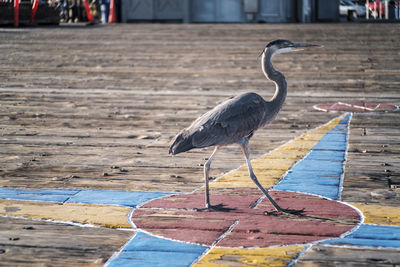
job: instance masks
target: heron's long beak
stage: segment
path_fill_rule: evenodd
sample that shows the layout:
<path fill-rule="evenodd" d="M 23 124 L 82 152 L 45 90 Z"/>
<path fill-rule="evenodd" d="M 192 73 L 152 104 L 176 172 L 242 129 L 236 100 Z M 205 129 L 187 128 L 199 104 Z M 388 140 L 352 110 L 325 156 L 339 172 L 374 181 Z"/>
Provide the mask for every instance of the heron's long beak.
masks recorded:
<path fill-rule="evenodd" d="M 323 47 L 324 46 L 314 44 L 300 43 L 294 43 L 293 46 L 294 49 L 297 50 L 310 49 L 314 49 Z"/>

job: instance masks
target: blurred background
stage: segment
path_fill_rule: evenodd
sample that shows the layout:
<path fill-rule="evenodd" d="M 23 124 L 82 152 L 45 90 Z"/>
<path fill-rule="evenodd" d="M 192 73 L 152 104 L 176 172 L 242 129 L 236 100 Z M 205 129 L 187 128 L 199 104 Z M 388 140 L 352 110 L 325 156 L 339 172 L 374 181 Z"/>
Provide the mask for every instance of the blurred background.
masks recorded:
<path fill-rule="evenodd" d="M 399 22 L 400 0 L 0 0 L 0 25 L 7 25 L 12 24 L 16 25 L 73 23 L 82 22 L 99 23 L 158 22 L 181 23 L 290 23 L 337 22 Z"/>

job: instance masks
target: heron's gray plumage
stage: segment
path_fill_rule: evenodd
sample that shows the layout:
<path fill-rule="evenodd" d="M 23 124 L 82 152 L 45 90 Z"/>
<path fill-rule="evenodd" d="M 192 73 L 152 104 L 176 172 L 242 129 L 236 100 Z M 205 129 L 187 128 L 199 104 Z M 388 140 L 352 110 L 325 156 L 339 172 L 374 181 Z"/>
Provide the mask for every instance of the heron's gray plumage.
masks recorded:
<path fill-rule="evenodd" d="M 225 101 L 215 107 L 198 118 L 188 127 L 184 129 L 176 136 L 174 141 L 170 148 L 169 153 L 174 155 L 195 148 L 200 148 L 212 146 L 216 147 L 213 153 L 204 166 L 205 179 L 206 185 L 206 208 L 210 207 L 208 184 L 208 174 L 210 167 L 211 161 L 219 147 L 226 145 L 235 143 L 239 144 L 246 158 L 249 170 L 250 177 L 263 192 L 277 210 L 284 211 L 269 195 L 259 182 L 253 172 L 249 158 L 249 152 L 248 141 L 256 130 L 274 120 L 281 109 L 286 98 L 287 91 L 287 86 L 285 78 L 283 74 L 273 68 L 272 63 L 272 58 L 277 54 L 307 48 L 320 47 L 316 45 L 304 44 L 298 44 L 285 40 L 275 40 L 267 45 L 262 53 L 262 70 L 265 76 L 274 82 L 276 86 L 275 93 L 270 101 L 266 101 L 259 95 L 255 93 L 245 93 Z"/>
<path fill-rule="evenodd" d="M 253 134 L 255 130 L 262 126 L 265 118 L 268 113 L 268 106 L 262 97 L 254 93 L 246 93 L 224 101 L 213 109 L 204 114 L 197 119 L 187 128 L 181 131 L 178 135 L 170 150 L 171 154 L 176 154 L 187 151 L 192 148 L 199 148 L 211 146 L 218 146 L 236 143 L 245 136 L 249 136 Z"/>
<path fill-rule="evenodd" d="M 272 58 L 277 51 L 274 46 L 267 46 L 265 51 L 262 55 L 262 69 L 266 77 L 274 81 L 276 85 L 276 91 L 270 102 L 266 101 L 259 95 L 255 93 L 245 93 L 225 101 L 218 105 L 195 120 L 189 127 L 184 129 L 178 134 L 170 148 L 169 153 L 176 154 L 184 152 L 194 148 L 199 148 L 211 146 L 219 146 L 236 143 L 244 137 L 251 137 L 257 129 L 272 121 L 277 115 L 282 107 L 286 97 L 286 81 L 283 75 L 278 71 L 274 69 L 271 62 Z"/>

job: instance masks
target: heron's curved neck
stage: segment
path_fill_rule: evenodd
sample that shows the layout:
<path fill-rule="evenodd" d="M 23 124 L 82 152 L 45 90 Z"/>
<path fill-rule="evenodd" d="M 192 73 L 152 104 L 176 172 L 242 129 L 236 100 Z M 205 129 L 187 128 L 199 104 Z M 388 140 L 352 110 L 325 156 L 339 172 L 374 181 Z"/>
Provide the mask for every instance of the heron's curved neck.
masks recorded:
<path fill-rule="evenodd" d="M 273 107 L 278 109 L 278 112 L 282 107 L 284 102 L 287 94 L 287 86 L 285 78 L 283 74 L 273 68 L 272 63 L 272 58 L 275 52 L 268 50 L 262 54 L 262 61 L 261 59 L 262 68 L 263 72 L 266 77 L 274 82 L 276 86 L 275 94 L 274 95 L 270 101 Z"/>

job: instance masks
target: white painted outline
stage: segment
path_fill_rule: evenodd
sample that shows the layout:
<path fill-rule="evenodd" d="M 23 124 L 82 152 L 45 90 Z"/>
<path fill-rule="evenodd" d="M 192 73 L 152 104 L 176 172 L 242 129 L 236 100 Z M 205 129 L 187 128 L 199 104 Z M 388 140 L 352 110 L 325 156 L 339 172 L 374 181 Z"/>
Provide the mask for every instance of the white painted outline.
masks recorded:
<path fill-rule="evenodd" d="M 140 208 L 150 202 L 157 199 L 161 199 L 161 198 L 179 195 L 192 194 L 197 192 L 204 188 L 204 185 L 196 189 L 191 192 L 180 194 L 181 193 L 174 194 L 167 196 L 161 196 L 157 198 L 152 199 L 142 203 L 131 209 L 128 216 L 128 220 L 134 229 L 135 233 L 131 239 L 121 247 L 119 251 L 114 253 L 112 257 L 106 262 L 105 266 L 108 266 L 111 261 L 119 257 L 122 253 L 125 248 L 134 238 L 138 232 L 142 232 L 155 237 L 160 238 L 167 240 L 189 244 L 199 245 L 205 247 L 204 253 L 197 258 L 190 266 L 194 265 L 206 255 L 214 248 L 233 248 L 231 247 L 226 247 L 216 246 L 218 242 L 222 239 L 221 237 L 228 235 L 239 222 L 236 220 L 224 234 L 220 236 L 220 239 L 215 241 L 211 246 L 209 246 L 202 244 L 187 242 L 173 239 L 153 234 L 143 229 L 138 228 L 131 218 L 135 210 Z M 299 136 L 300 137 L 305 135 L 311 132 L 327 125 L 331 123 L 335 120 L 340 118 L 342 119 L 346 117 L 346 114 L 338 116 L 332 119 L 326 123 L 314 128 L 307 131 Z M 312 152 L 311 148 L 305 155 L 305 156 L 290 167 L 276 184 L 278 184 L 287 174 L 291 169 L 305 158 Z M 276 150 L 280 149 L 283 146 L 292 143 L 296 138 L 290 140 L 283 144 L 264 154 L 260 158 L 264 157 Z M 237 168 L 223 174 L 211 182 L 213 183 L 220 179 L 225 175 L 233 172 L 246 165 L 244 164 Z M 294 246 L 305 245 L 300 243 L 301 244 L 295 244 L 271 246 L 265 248 L 274 247 L 279 247 Z M 253 249 L 262 248 L 264 247 L 246 247 L 246 249 Z M 312 244 L 311 244 L 306 246 L 307 249 L 312 247 Z M 263 198 L 261 196 L 257 202 L 261 202 Z M 320 197 L 320 195 L 308 194 Z M 319 242 L 327 239 L 323 239 L 318 241 Z M 295 258 L 298 259 L 300 254 Z M 304 194 L 303 192 L 298 192 Z"/>
<path fill-rule="evenodd" d="M 345 145 L 345 151 L 344 160 L 342 164 L 342 173 L 340 177 L 339 190 L 338 195 L 340 201 L 342 198 L 343 186 L 344 182 L 344 178 L 346 170 L 346 165 L 348 157 L 349 140 L 350 136 L 350 128 L 351 122 L 353 115 L 353 113 L 345 113 L 348 114 L 350 116 L 347 123 L 347 127 Z"/>
<path fill-rule="evenodd" d="M 154 200 L 177 195 L 192 194 L 202 189 L 204 185 L 190 192 L 186 193 L 176 193 L 164 192 L 171 195 L 162 196 L 152 199 L 150 199 L 134 207 L 132 207 L 128 215 L 128 221 L 132 228 L 133 229 L 119 228 L 116 230 L 131 231 L 135 232 L 129 240 L 116 252 L 108 259 L 104 266 L 109 266 L 110 263 L 121 255 L 128 244 L 136 237 L 137 233 L 142 232 L 155 237 L 177 242 L 196 245 L 204 247 L 205 249 L 204 253 L 197 258 L 190 266 L 194 265 L 214 248 L 237 248 L 235 247 L 226 247 L 216 246 L 219 241 L 225 236 L 229 234 L 238 223 L 237 219 L 230 227 L 225 233 L 224 233 L 210 246 L 202 244 L 187 242 L 155 235 L 137 227 L 132 220 L 133 211 Z M 360 217 L 360 221 L 355 227 L 344 233 L 339 237 L 323 239 L 313 242 L 284 245 L 280 245 L 264 247 L 246 247 L 246 249 L 251 249 L 280 247 L 305 246 L 305 247 L 287 266 L 292 266 L 313 246 L 330 239 L 343 238 L 359 229 L 359 228 L 364 222 L 365 218 L 363 214 L 359 209 L 348 203 L 328 198 L 320 195 L 288 190 L 274 190 L 272 186 L 270 190 L 277 191 L 288 191 L 298 193 L 311 195 L 324 198 L 344 204 L 356 210 Z M 347 161 L 348 147 L 350 128 L 350 124 L 353 113 L 349 112 L 334 118 L 326 123 L 307 131 L 262 155 L 260 159 L 288 144 L 292 143 L 295 139 L 327 125 L 331 123 L 335 120 L 344 117 L 350 113 L 350 117 L 347 123 L 348 131 L 347 129 L 345 156 L 345 160 L 343 162 L 343 171 L 340 179 L 341 181 L 339 187 L 339 198 L 340 200 L 343 189 L 343 182 L 345 170 L 345 166 Z M 104 228 L 104 227 L 94 225 L 54 220 L 35 219 L 16 216 L 0 215 L 1 217 L 5 217 L 38 221 L 42 221 L 72 225 L 81 227 Z M 95 205 L 99 205 L 120 206 L 127 207 L 127 206 L 115 204 L 99 204 L 89 203 L 67 202 L 73 195 L 70 196 L 63 202 L 36 200 L 24 200 L 4 198 L 2 199 L 25 201 L 47 202 L 54 203 L 65 203 Z M 299 160 L 288 169 L 278 182 L 274 183 L 277 185 L 282 180 L 293 167 L 305 159 L 310 154 L 312 150 L 308 151 L 304 157 Z M 356 246 L 321 244 L 322 246 L 337 247 L 361 248 L 372 247 L 370 246 Z M 237 170 L 245 165 L 244 164 L 223 174 L 216 178 L 212 183 L 217 181 L 224 176 Z M 72 190 L 79 190 L 74 195 L 78 194 L 81 191 L 86 189 L 69 189 Z M 374 247 L 372 248 L 386 249 L 390 249 L 387 247 Z M 314 109 L 326 111 L 317 107 L 315 104 Z M 400 108 L 396 106 L 396 110 L 396 111 Z M 143 192 L 141 191 L 131 191 L 134 192 Z M 389 248 L 392 249 L 400 249 L 400 248 Z M 39 189 L 43 190 L 47 189 Z M 392 225 L 384 225 L 388 226 Z"/>
<path fill-rule="evenodd" d="M 349 113 L 380 113 L 395 112 L 399 110 L 399 105 L 389 104 L 387 105 L 391 105 L 395 108 L 392 110 L 385 110 L 377 111 L 377 109 L 384 103 L 379 103 L 372 109 L 370 108 L 357 105 L 354 105 L 347 103 L 339 101 L 334 103 L 330 106 L 327 108 L 322 108 L 317 106 L 321 104 L 316 104 L 312 107 L 316 110 L 324 112 L 331 112 L 333 113 L 346 112 L 342 110 L 330 110 L 337 105 L 341 105 L 354 108 L 357 109 L 366 110 L 366 112 L 362 112 L 352 111 Z M 325 103 L 328 104 L 330 103 Z M 375 104 L 377 103 L 372 103 Z"/>

